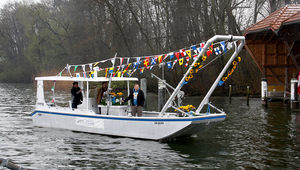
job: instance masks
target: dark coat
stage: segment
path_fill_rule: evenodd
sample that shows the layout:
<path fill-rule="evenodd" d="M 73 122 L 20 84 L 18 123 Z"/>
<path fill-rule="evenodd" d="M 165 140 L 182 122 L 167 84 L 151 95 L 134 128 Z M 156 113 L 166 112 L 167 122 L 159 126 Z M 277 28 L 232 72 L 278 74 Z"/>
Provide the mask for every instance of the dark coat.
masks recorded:
<path fill-rule="evenodd" d="M 144 104 L 145 99 L 144 94 L 142 90 L 139 90 L 139 92 L 137 98 L 137 106 L 142 106 L 143 108 Z M 129 100 L 131 100 L 132 107 L 133 105 L 133 89 L 130 93 L 130 95 L 123 101 L 126 102 Z"/>
<path fill-rule="evenodd" d="M 81 104 L 81 102 L 83 99 L 82 93 L 80 92 L 78 91 L 80 91 L 80 87 L 76 88 L 73 86 L 72 90 L 71 88 L 72 99 L 71 97 L 72 103 L 73 103 L 77 105 Z"/>

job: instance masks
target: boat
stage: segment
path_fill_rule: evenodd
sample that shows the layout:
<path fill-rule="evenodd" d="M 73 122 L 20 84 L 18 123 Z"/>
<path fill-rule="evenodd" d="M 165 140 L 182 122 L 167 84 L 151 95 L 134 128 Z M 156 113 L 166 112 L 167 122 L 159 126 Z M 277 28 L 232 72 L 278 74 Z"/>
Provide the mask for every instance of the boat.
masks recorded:
<path fill-rule="evenodd" d="M 31 114 L 34 126 L 39 127 L 56 128 L 67 129 L 73 131 L 84 132 L 104 135 L 126 137 L 153 140 L 164 140 L 190 136 L 198 134 L 211 128 L 224 121 L 226 117 L 226 113 L 212 104 L 209 100 L 212 93 L 218 85 L 222 85 L 228 77 L 224 76 L 232 73 L 238 57 L 238 54 L 245 44 L 245 40 L 243 36 L 222 35 L 216 35 L 204 43 L 193 46 L 189 49 L 185 51 L 185 55 L 193 61 L 189 66 L 186 72 L 176 87 L 172 87 L 167 83 L 163 81 L 165 86 L 173 90 L 165 104 L 160 111 L 143 111 L 143 117 L 130 116 L 130 102 L 126 105 L 114 105 L 112 101 L 113 97 L 111 89 L 111 82 L 123 81 L 127 83 L 127 92 L 129 95 L 130 89 L 130 82 L 137 82 L 138 78 L 132 77 L 132 73 L 137 69 L 136 65 L 131 72 L 128 68 L 131 64 L 127 63 L 123 69 L 120 68 L 122 63 L 120 58 L 121 65 L 116 67 L 116 56 L 110 59 L 103 61 L 81 65 L 84 72 L 80 73 L 71 73 L 71 67 L 76 67 L 79 65 L 67 65 L 59 74 L 52 76 L 36 77 L 37 85 L 36 109 Z M 229 45 L 233 51 L 227 63 L 222 70 L 197 108 L 191 109 L 194 111 L 185 110 L 181 105 L 181 98 L 185 94 L 181 89 L 189 80 L 194 71 L 199 71 L 214 61 L 219 57 L 213 59 L 205 64 L 205 59 L 214 51 L 217 57 L 218 52 L 225 54 L 229 49 Z M 77 109 L 69 107 L 61 107 L 56 105 L 55 102 L 49 103 L 45 103 L 44 88 L 44 81 L 52 81 L 56 82 L 63 81 L 79 82 L 79 87 L 84 88 L 83 93 L 83 103 L 79 105 Z M 90 97 L 89 83 L 94 82 L 108 82 L 109 87 L 106 95 L 106 103 L 98 105 L 95 97 Z M 180 50 L 180 52 L 172 52 L 165 55 L 153 56 L 156 66 L 166 64 L 165 58 L 173 58 L 170 62 L 174 65 L 179 60 L 178 55 L 185 50 Z M 112 61 L 112 66 L 105 69 L 106 76 L 98 76 L 98 72 L 102 70 L 95 65 L 108 61 Z M 134 63 L 138 65 L 143 57 L 133 59 L 140 60 Z M 90 66 L 89 72 L 84 69 L 86 65 Z M 122 70 L 121 75 L 118 73 L 114 70 Z M 150 66 L 146 64 L 140 71 Z M 215 113 L 208 111 L 210 108 L 215 110 Z M 129 73 L 127 77 L 122 73 Z M 196 53 L 191 57 L 191 52 Z M 66 76 L 61 74 L 66 71 Z M 157 76 L 152 74 L 152 76 L 161 79 Z M 149 57 L 144 58 L 149 60 Z M 87 71 L 90 76 L 87 76 Z"/>

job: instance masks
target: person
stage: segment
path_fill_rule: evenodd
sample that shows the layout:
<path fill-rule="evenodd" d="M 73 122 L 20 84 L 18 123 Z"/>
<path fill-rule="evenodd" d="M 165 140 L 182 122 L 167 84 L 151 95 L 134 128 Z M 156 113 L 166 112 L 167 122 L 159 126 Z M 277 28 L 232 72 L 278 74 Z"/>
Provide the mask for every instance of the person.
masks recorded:
<path fill-rule="evenodd" d="M 73 82 L 73 86 L 71 90 L 71 96 L 72 104 L 72 108 L 76 108 L 77 110 L 77 105 L 81 104 L 83 99 L 81 91 L 83 90 L 79 88 L 81 87 L 78 87 L 78 82 Z"/>
<path fill-rule="evenodd" d="M 137 113 L 137 116 L 141 117 L 142 115 L 142 111 L 145 99 L 143 91 L 140 89 L 138 84 L 135 84 L 133 90 L 131 91 L 129 96 L 124 100 L 121 102 L 128 102 L 126 101 L 131 100 L 131 104 L 132 104 L 131 108 L 132 112 L 132 116 L 136 116 Z"/>
<path fill-rule="evenodd" d="M 100 104 L 102 100 L 103 96 L 103 92 L 104 94 L 105 90 L 106 92 L 108 87 L 107 82 L 103 82 L 102 86 L 103 87 L 99 89 L 97 95 L 97 103 Z"/>

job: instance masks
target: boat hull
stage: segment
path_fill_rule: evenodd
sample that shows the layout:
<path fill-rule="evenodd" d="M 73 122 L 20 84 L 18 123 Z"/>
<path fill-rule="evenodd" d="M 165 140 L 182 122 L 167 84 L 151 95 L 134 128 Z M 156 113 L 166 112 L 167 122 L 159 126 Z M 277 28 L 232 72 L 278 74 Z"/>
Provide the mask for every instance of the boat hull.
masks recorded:
<path fill-rule="evenodd" d="M 66 110 L 54 111 L 35 110 L 32 114 L 33 122 L 35 126 L 44 127 L 68 129 L 68 130 L 92 133 L 107 135 L 127 137 L 144 139 L 157 140 L 187 136 L 200 133 L 207 130 L 221 122 L 227 117 L 225 113 L 205 115 L 194 117 L 132 117 L 122 116 L 90 114 L 79 113 L 73 110 L 71 112 L 65 109 Z"/>

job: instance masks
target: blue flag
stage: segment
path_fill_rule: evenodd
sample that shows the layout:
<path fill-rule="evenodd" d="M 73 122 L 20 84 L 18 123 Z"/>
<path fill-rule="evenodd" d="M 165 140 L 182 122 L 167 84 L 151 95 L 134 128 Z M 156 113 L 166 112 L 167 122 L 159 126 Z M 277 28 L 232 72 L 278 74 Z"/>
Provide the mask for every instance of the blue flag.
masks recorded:
<path fill-rule="evenodd" d="M 227 53 L 226 48 L 226 46 L 225 41 L 221 41 L 223 42 L 220 42 L 222 50 L 226 53 Z"/>
<path fill-rule="evenodd" d="M 170 60 L 169 62 L 167 62 L 168 69 L 172 68 L 172 64 Z"/>
<path fill-rule="evenodd" d="M 157 64 L 156 63 L 156 58 L 152 58 L 151 63 L 153 65 Z"/>

